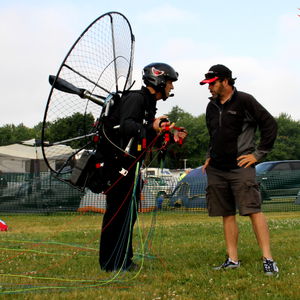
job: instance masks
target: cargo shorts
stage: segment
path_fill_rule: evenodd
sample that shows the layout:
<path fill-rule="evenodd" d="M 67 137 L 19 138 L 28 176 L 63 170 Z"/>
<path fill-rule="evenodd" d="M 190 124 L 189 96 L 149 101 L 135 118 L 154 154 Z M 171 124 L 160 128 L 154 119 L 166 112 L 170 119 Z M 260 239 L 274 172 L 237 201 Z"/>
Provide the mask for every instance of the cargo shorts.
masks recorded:
<path fill-rule="evenodd" d="M 255 168 L 251 167 L 234 169 L 226 171 L 221 170 L 208 166 L 206 169 L 208 183 L 206 193 L 207 204 L 209 216 L 226 216 L 235 215 L 238 209 L 240 216 L 246 216 L 254 213 L 261 212 L 261 197 L 256 179 Z"/>

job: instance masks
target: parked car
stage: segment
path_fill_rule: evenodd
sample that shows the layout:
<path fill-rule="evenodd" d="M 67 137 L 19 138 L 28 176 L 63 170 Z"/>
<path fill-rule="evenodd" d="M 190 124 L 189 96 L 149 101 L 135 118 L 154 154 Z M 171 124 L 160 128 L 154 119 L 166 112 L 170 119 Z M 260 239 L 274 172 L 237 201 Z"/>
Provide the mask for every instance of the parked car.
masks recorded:
<path fill-rule="evenodd" d="M 296 197 L 300 189 L 300 160 L 284 160 L 282 161 L 270 161 L 261 163 L 256 166 L 256 170 L 257 180 L 259 184 L 263 200 L 269 200 L 273 197 L 289 197 L 294 196 Z"/>
<path fill-rule="evenodd" d="M 14 211 L 30 210 L 34 209 L 59 210 L 73 211 L 78 209 L 81 199 L 83 193 L 64 182 L 61 181 L 49 174 L 43 174 L 39 177 L 29 176 L 26 174 L 20 174 L 18 179 L 16 175 L 8 180 L 7 179 L 8 186 L 2 190 L 2 195 L 0 195 L 0 210 L 7 211 L 13 210 Z M 15 182 L 11 180 L 15 178 Z"/>
<path fill-rule="evenodd" d="M 163 168 L 149 168 L 147 167 L 143 169 L 142 168 L 141 172 L 145 177 L 152 176 L 156 177 L 167 176 L 172 176 L 172 174 L 169 169 Z"/>
<path fill-rule="evenodd" d="M 3 192 L 7 187 L 8 186 L 7 181 L 5 177 L 1 175 L 1 172 L 0 174 L 0 197 L 3 193 Z"/>
<path fill-rule="evenodd" d="M 31 183 L 30 181 L 26 183 L 19 189 L 17 194 L 22 200 L 25 205 L 31 206 L 36 204 L 38 208 L 39 207 L 63 207 L 78 208 L 79 206 L 82 193 L 78 190 L 63 182 L 57 179 L 50 175 L 43 178 L 39 182 L 35 180 Z"/>
<path fill-rule="evenodd" d="M 162 177 L 148 176 L 149 177 L 145 177 L 144 180 L 143 193 L 146 195 L 152 196 L 153 197 L 164 196 L 164 197 L 168 195 L 172 192 L 172 188 Z"/>
<path fill-rule="evenodd" d="M 145 178 L 150 178 L 148 177 L 157 178 L 162 178 L 163 181 L 173 189 L 176 185 L 178 180 L 176 176 L 173 175 L 169 169 L 163 168 L 145 168 L 141 170 L 142 177 Z"/>

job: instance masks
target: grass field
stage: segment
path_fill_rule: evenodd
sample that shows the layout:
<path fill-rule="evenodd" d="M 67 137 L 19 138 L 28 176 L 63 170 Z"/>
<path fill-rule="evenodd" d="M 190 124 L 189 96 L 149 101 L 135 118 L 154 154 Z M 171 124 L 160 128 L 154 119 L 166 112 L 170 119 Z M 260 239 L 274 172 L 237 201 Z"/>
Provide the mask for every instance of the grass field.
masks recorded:
<path fill-rule="evenodd" d="M 47 216 L 33 215 L 0 216 L 9 226 L 9 232 L 0 232 L 0 299 L 7 299 L 158 299 L 300 299 L 300 212 L 282 213 L 266 213 L 270 228 L 273 253 L 281 271 L 279 277 L 266 277 L 262 270 L 261 254 L 257 244 L 248 218 L 239 217 L 240 239 L 239 249 L 242 267 L 236 270 L 222 271 L 212 270 L 212 266 L 223 262 L 225 256 L 221 218 L 208 218 L 206 213 L 160 212 L 156 214 L 139 214 L 139 221 L 135 227 L 134 247 L 135 251 L 135 260 L 142 268 L 135 272 L 106 273 L 99 270 L 98 263 L 98 248 L 101 220 L 102 216 L 98 214 L 72 214 Z"/>

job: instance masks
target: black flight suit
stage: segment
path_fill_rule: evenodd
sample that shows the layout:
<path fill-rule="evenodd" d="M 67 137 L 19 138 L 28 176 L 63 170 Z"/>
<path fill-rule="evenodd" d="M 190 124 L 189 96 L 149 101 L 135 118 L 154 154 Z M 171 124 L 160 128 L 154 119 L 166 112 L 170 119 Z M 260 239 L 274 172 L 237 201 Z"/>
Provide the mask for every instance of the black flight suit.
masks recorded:
<path fill-rule="evenodd" d="M 130 91 L 123 95 L 120 111 L 120 131 L 122 138 L 121 145 L 123 149 L 128 145 L 129 140 L 134 137 L 130 150 L 130 154 L 140 159 L 134 159 L 128 156 L 120 158 L 122 167 L 128 171 L 127 176 L 121 176 L 121 180 L 119 180 L 107 194 L 107 206 L 103 219 L 100 243 L 100 255 L 99 260 L 101 269 L 108 271 L 117 270 L 121 268 L 125 270 L 131 266 L 133 254 L 132 243 L 132 234 L 137 215 L 137 208 L 140 197 L 140 182 L 137 183 L 135 197 L 132 197 L 137 163 L 142 161 L 144 157 L 143 150 L 138 152 L 138 144 L 142 144 L 142 139 L 146 138 L 147 144 L 151 143 L 157 134 L 153 128 L 153 122 L 155 118 L 156 108 L 156 100 L 155 95 L 152 95 L 147 88 L 143 87 L 138 91 Z M 120 173 L 117 177 L 120 178 Z"/>

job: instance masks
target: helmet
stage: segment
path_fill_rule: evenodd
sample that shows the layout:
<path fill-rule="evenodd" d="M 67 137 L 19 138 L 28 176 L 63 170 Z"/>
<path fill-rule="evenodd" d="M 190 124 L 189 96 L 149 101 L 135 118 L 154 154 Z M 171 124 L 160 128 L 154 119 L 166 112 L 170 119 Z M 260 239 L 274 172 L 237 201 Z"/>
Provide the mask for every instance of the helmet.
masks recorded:
<path fill-rule="evenodd" d="M 148 85 L 152 86 L 155 90 L 160 91 L 165 89 L 167 80 L 176 81 L 178 80 L 178 74 L 170 65 L 163 63 L 152 63 L 144 67 L 143 72 L 143 80 L 146 85 Z"/>

